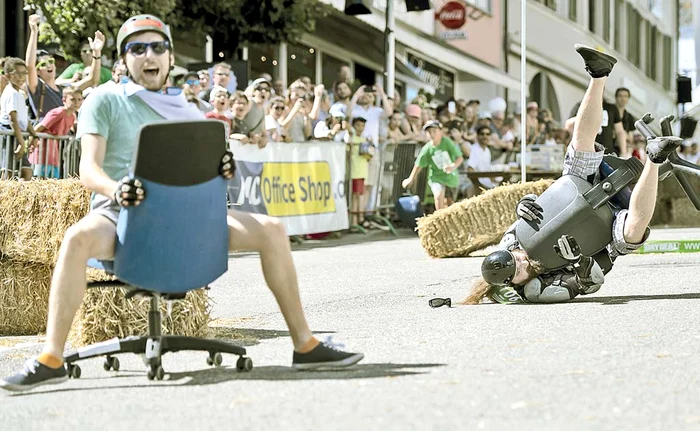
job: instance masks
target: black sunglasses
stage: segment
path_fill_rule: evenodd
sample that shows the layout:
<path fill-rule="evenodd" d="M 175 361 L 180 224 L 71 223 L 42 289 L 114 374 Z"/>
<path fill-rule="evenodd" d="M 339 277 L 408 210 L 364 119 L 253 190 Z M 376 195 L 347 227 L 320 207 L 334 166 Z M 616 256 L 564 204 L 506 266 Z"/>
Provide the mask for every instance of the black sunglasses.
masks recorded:
<path fill-rule="evenodd" d="M 428 301 L 431 308 L 438 308 L 447 305 L 448 308 L 451 307 L 451 298 L 434 298 Z"/>
<path fill-rule="evenodd" d="M 480 133 L 477 135 L 482 136 L 491 136 L 491 133 Z"/>
<path fill-rule="evenodd" d="M 155 54 L 160 55 L 164 54 L 171 47 L 169 41 L 157 41 L 155 42 L 146 43 L 142 42 L 132 42 L 125 45 L 124 51 L 130 53 L 135 56 L 140 56 L 144 55 L 147 51 L 149 47 Z"/>

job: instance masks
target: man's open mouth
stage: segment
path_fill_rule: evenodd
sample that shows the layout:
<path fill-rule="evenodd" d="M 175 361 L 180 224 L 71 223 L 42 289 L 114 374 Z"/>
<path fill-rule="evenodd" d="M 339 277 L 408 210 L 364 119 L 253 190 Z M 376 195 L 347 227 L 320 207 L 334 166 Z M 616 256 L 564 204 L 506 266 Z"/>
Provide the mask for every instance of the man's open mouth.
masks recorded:
<path fill-rule="evenodd" d="M 157 67 L 146 67 L 142 69 L 145 76 L 155 77 L 159 74 L 159 70 L 161 70 Z"/>

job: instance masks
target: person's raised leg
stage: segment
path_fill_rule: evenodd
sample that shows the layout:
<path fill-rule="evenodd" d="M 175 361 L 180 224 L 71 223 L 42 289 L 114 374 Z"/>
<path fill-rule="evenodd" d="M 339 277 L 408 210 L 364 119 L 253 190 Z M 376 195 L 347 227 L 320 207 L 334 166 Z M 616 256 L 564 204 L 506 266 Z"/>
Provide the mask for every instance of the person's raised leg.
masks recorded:
<path fill-rule="evenodd" d="M 104 216 L 92 213 L 85 217 L 68 229 L 62 242 L 52 280 L 49 298 L 49 309 L 47 323 L 47 338 L 41 354 L 36 358 L 30 359 L 25 365 L 24 369 L 17 374 L 0 380 L 0 387 L 9 390 L 18 391 L 27 390 L 42 384 L 58 383 L 67 379 L 67 375 L 63 365 L 63 350 L 75 315 L 82 301 L 86 286 L 86 266 L 89 258 L 108 259 L 113 257 L 116 232 L 116 225 Z"/>
<path fill-rule="evenodd" d="M 576 151 L 587 152 L 595 152 L 594 143 L 602 122 L 603 108 L 603 95 L 607 78 L 617 61 L 615 58 L 587 46 L 576 44 L 575 48 L 584 61 L 586 69 L 591 77 L 589 84 L 578 111 L 574 126 L 571 144 Z"/>
<path fill-rule="evenodd" d="M 362 359 L 363 355 L 341 352 L 318 341 L 310 331 L 303 311 L 299 294 L 297 276 L 286 231 L 283 224 L 276 218 L 262 215 L 230 210 L 228 218 L 229 238 L 229 251 L 256 251 L 260 253 L 263 275 L 278 304 L 289 329 L 294 347 L 294 367 L 300 369 L 336 368 L 352 365 Z"/>
<path fill-rule="evenodd" d="M 668 156 L 680 146 L 683 139 L 672 136 L 654 138 L 648 142 L 647 151 L 649 153 L 642 172 L 631 194 L 628 212 L 624 222 L 623 235 L 626 242 L 632 244 L 638 244 L 643 241 L 648 227 L 654 213 L 658 187 L 659 167 L 667 160 Z"/>
<path fill-rule="evenodd" d="M 658 185 L 658 178 L 659 164 L 654 163 L 650 160 L 647 160 L 643 170 L 631 194 L 628 212 L 624 223 L 623 234 L 625 242 L 632 244 L 640 244 L 643 240 L 648 226 L 654 213 L 656 201 Z"/>

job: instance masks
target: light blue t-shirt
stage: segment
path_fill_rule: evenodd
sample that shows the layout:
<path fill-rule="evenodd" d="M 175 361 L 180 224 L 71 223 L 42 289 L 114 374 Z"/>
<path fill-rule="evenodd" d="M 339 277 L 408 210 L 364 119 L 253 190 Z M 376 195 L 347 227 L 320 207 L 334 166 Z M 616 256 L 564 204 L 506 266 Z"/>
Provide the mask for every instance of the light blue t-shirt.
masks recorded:
<path fill-rule="evenodd" d="M 140 128 L 145 124 L 157 121 L 162 121 L 164 118 L 151 108 L 140 98 L 134 95 L 130 96 L 126 95 L 121 85 L 99 87 L 90 94 L 80 109 L 77 133 L 78 140 L 85 134 L 95 134 L 106 138 L 106 147 L 104 160 L 102 168 L 108 176 L 117 182 L 128 174 Z"/>

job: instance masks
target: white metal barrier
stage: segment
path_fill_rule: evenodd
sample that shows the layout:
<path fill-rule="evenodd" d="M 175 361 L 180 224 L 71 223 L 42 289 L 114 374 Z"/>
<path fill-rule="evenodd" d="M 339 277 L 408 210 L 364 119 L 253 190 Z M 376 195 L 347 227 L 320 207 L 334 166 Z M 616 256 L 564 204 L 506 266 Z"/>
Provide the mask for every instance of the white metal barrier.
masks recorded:
<path fill-rule="evenodd" d="M 39 178 L 69 178 L 78 175 L 78 171 L 80 156 L 80 145 L 74 136 L 55 136 L 43 133 L 37 133 L 39 140 L 35 144 L 34 151 L 27 157 L 36 162 L 32 164 L 33 176 Z M 2 178 L 14 178 L 20 176 L 21 160 L 16 157 L 14 151 L 17 146 L 15 134 L 9 130 L 0 130 L 0 168 L 2 172 Z M 23 136 L 26 142 L 29 138 L 29 134 L 24 131 Z"/>

